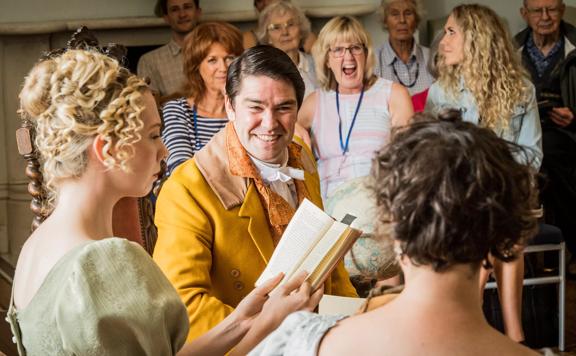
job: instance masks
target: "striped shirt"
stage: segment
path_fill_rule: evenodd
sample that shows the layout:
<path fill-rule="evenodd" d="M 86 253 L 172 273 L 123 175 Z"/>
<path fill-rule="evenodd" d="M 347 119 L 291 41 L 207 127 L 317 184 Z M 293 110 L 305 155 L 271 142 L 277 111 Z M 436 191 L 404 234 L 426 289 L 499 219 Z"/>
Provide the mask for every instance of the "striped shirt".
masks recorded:
<path fill-rule="evenodd" d="M 222 129 L 228 121 L 227 118 L 209 118 L 197 115 L 197 129 L 194 128 L 193 110 L 188 103 L 187 98 L 180 98 L 166 102 L 162 109 L 164 124 L 162 139 L 169 152 L 167 164 L 169 174 L 180 164 L 192 157 L 198 150 L 206 145 L 214 135 Z"/>
<path fill-rule="evenodd" d="M 369 175 L 374 155 L 382 146 L 388 142 L 391 128 L 389 106 L 389 101 L 392 85 L 392 81 L 380 78 L 364 94 L 354 127 L 351 131 L 348 152 L 343 154 L 339 139 L 338 113 L 336 107 L 336 91 L 317 90 L 317 101 L 311 129 L 318 166 L 322 194 L 323 198 L 328 198 L 339 185 L 355 178 Z M 339 94 L 342 139 L 345 143 L 350 129 L 360 94 Z"/>

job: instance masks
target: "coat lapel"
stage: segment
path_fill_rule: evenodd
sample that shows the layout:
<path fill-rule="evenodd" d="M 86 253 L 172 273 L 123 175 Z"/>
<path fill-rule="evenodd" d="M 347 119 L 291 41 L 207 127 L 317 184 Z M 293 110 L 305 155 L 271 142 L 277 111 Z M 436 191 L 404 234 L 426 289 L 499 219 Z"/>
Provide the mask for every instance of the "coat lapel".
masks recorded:
<path fill-rule="evenodd" d="M 259 196 L 254 184 L 250 184 L 247 191 L 245 198 L 239 210 L 238 216 L 244 218 L 249 218 L 248 231 L 253 241 L 265 262 L 268 263 L 272 255 L 274 248 L 270 231 L 266 218 L 266 214 L 261 204 Z"/>

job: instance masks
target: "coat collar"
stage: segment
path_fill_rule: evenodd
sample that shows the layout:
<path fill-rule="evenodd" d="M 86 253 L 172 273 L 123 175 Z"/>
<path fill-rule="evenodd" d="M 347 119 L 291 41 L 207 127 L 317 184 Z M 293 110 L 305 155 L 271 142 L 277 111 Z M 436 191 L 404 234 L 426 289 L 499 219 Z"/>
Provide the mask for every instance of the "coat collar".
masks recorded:
<path fill-rule="evenodd" d="M 208 144 L 195 155 L 194 160 L 200 172 L 226 210 L 239 206 L 238 217 L 249 219 L 248 232 L 264 261 L 268 263 L 274 251 L 273 239 L 271 235 L 266 213 L 263 208 L 255 184 L 250 184 L 250 179 L 231 174 L 228 150 L 229 144 L 228 140 L 229 130 L 234 130 L 233 123 L 228 123 L 226 127 L 216 134 Z M 310 175 L 316 170 L 314 161 L 305 149 L 300 156 L 306 179 L 310 179 Z M 296 142 L 290 143 L 301 148 Z"/>
<path fill-rule="evenodd" d="M 250 179 L 233 175 L 231 172 L 228 151 L 229 144 L 227 139 L 228 135 L 228 130 L 234 130 L 233 123 L 228 123 L 226 127 L 216 134 L 213 138 L 204 148 L 197 152 L 194 159 L 199 170 L 214 192 L 224 207 L 228 210 L 243 204 L 248 191 Z M 316 170 L 314 161 L 305 151 L 300 156 L 302 166 L 306 173 L 313 174 Z M 291 145 L 297 145 L 299 150 L 303 148 L 300 145 L 293 141 Z"/>

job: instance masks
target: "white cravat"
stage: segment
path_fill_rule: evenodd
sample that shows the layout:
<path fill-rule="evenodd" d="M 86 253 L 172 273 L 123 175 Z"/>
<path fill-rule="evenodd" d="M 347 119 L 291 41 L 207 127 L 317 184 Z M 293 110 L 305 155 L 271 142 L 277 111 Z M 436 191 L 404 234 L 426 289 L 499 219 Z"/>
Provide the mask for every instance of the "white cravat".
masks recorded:
<path fill-rule="evenodd" d="M 250 156 L 250 158 L 259 171 L 264 183 L 270 186 L 272 190 L 283 198 L 296 210 L 298 199 L 296 189 L 293 179 L 304 180 L 304 170 L 293 168 L 287 166 L 288 158 L 288 154 L 286 158 L 282 164 L 275 164 L 262 161 Z"/>

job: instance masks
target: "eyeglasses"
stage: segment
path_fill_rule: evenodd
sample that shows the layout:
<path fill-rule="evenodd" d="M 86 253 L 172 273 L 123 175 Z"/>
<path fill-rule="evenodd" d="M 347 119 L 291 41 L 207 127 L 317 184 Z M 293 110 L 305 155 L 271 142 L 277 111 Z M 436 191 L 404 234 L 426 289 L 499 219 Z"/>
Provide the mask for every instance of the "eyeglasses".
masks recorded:
<path fill-rule="evenodd" d="M 356 45 L 352 45 L 348 47 L 340 47 L 342 46 L 332 48 L 329 50 L 331 54 L 334 58 L 339 58 L 344 56 L 347 50 L 352 54 L 350 55 L 357 56 L 363 54 L 364 54 L 365 48 L 363 45 L 357 44 Z"/>
<path fill-rule="evenodd" d="M 293 21 L 289 21 L 285 23 L 275 23 L 268 25 L 267 30 L 271 32 L 278 32 L 282 30 L 290 30 L 294 28 L 294 27 L 298 25 L 298 23 Z"/>
<path fill-rule="evenodd" d="M 528 13 L 531 17 L 540 17 L 544 16 L 545 11 L 550 17 L 555 17 L 559 15 L 561 9 L 558 5 L 557 7 L 551 7 L 531 8 L 526 8 L 526 9 Z"/>

